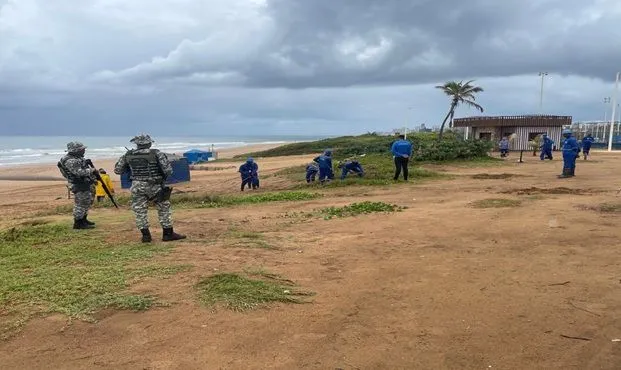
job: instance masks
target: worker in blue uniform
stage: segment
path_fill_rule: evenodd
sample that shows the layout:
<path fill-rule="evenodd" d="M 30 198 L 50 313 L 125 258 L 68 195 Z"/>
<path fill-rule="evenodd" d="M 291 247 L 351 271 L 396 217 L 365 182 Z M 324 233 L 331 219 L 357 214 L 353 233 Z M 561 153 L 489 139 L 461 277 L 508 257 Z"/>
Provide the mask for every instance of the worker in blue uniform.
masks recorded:
<path fill-rule="evenodd" d="M 258 169 L 258 165 L 253 158 L 249 157 L 245 163 L 240 166 L 239 171 L 241 175 L 242 182 L 241 187 L 241 191 L 245 191 L 244 190 L 247 184 L 248 188 L 257 189 L 259 186 Z"/>
<path fill-rule="evenodd" d="M 404 135 L 399 135 L 399 139 L 395 141 L 392 145 L 391 150 L 394 160 L 395 166 L 395 171 L 394 180 L 397 181 L 402 171 L 403 173 L 403 177 L 406 182 L 408 179 L 408 165 L 410 157 L 412 156 L 413 146 L 411 142 L 406 140 Z"/>
<path fill-rule="evenodd" d="M 314 182 L 319 171 L 319 168 L 317 164 L 318 163 L 312 162 L 306 166 L 306 179 L 307 183 L 309 183 Z"/>
<path fill-rule="evenodd" d="M 584 160 L 588 160 L 587 159 L 590 153 L 590 151 L 592 144 L 595 140 L 589 132 L 581 141 Z"/>
<path fill-rule="evenodd" d="M 543 140 L 541 147 L 540 146 L 541 150 L 540 158 L 542 161 L 546 159 L 552 160 L 553 158 L 552 152 L 553 150 L 554 141 L 549 138 L 547 134 L 544 133 L 542 136 Z"/>
<path fill-rule="evenodd" d="M 572 134 L 572 130 L 566 129 L 562 131 L 564 139 L 562 146 L 563 164 L 563 173 L 558 178 L 567 178 L 575 176 L 575 172 L 576 160 L 578 158 L 580 151 L 580 147 L 576 138 Z"/>
<path fill-rule="evenodd" d="M 356 174 L 360 177 L 364 177 L 364 171 L 361 165 L 357 160 L 352 159 L 348 159 L 343 162 L 339 163 L 338 168 L 342 168 L 341 180 L 345 180 L 345 179 L 350 172 Z"/>
<path fill-rule="evenodd" d="M 499 143 L 499 147 L 501 155 L 501 157 L 505 157 L 508 155 L 509 151 L 509 141 L 507 137 L 503 137 L 501 141 Z"/>
<path fill-rule="evenodd" d="M 323 154 L 315 158 L 314 161 L 318 164 L 319 168 L 319 180 L 322 184 L 329 180 L 333 180 L 334 176 L 332 162 L 332 150 L 326 150 Z"/>

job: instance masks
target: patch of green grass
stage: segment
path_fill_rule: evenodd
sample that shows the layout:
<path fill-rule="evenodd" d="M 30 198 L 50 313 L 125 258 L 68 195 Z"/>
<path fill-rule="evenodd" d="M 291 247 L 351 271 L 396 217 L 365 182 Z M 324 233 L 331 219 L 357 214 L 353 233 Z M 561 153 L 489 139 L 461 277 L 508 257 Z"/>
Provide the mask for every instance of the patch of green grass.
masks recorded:
<path fill-rule="evenodd" d="M 257 233 L 258 232 L 238 231 L 233 230 L 229 232 L 229 236 L 233 239 L 231 242 L 226 245 L 226 247 L 245 248 L 254 248 L 274 250 L 280 249 L 265 241 L 263 234 Z"/>
<path fill-rule="evenodd" d="M 591 210 L 603 213 L 621 213 L 621 204 L 617 203 L 603 203 L 596 206 L 591 205 L 587 205 L 579 207 L 579 208 L 587 210 Z"/>
<path fill-rule="evenodd" d="M 361 178 L 351 173 L 344 181 L 340 181 L 341 169 L 337 168 L 337 164 L 338 160 L 334 159 L 335 175 L 335 180 L 322 185 L 317 182 L 310 186 L 315 187 L 340 187 L 356 185 L 375 186 L 386 186 L 394 184 L 394 162 L 392 158 L 389 154 L 372 154 L 356 158 L 361 164 L 365 172 L 365 176 Z M 415 166 L 415 164 L 410 164 L 409 173 L 409 181 L 414 182 L 435 179 L 446 179 L 450 177 L 440 173 Z M 305 181 L 305 166 L 296 166 L 283 169 L 275 173 L 276 176 L 283 176 L 290 180 L 298 183 L 297 188 L 306 188 L 309 186 Z"/>
<path fill-rule="evenodd" d="M 130 294 L 127 290 L 133 280 L 149 277 L 157 277 L 176 273 L 186 267 L 176 266 L 162 266 L 150 261 L 154 256 L 164 254 L 171 250 L 171 246 L 156 244 L 112 244 L 105 241 L 105 236 L 96 231 L 76 231 L 71 229 L 69 225 L 57 224 L 47 224 L 34 226 L 7 229 L 0 232 L 0 306 L 9 311 L 14 311 L 25 317 L 36 314 L 54 312 L 85 320 L 92 320 L 92 314 L 100 309 L 107 308 L 142 310 L 149 308 L 156 302 L 153 296 Z"/>
<path fill-rule="evenodd" d="M 471 206 L 475 208 L 504 208 L 517 207 L 521 205 L 521 201 L 517 200 L 502 198 L 491 198 L 489 199 L 478 200 L 471 203 Z"/>
<path fill-rule="evenodd" d="M 257 308 L 275 302 L 300 304 L 307 302 L 301 297 L 310 295 L 311 294 L 292 290 L 294 286 L 280 282 L 253 279 L 236 274 L 226 273 L 222 273 L 201 280 L 196 286 L 199 301 L 205 305 L 210 306 L 221 305 L 229 309 L 237 311 L 243 311 Z"/>
<path fill-rule="evenodd" d="M 340 217 L 338 218 L 356 216 L 361 214 L 382 213 L 400 211 L 404 208 L 398 206 L 382 202 L 370 202 L 355 203 L 347 206 L 339 207 L 330 207 L 322 209 L 320 212 L 324 217 L 326 219 L 330 219 L 336 217 Z"/>
<path fill-rule="evenodd" d="M 284 191 L 280 192 L 270 192 L 239 196 L 222 196 L 207 194 L 173 194 L 171 197 L 171 205 L 183 208 L 215 208 L 226 207 L 249 204 L 257 204 L 273 202 L 296 201 L 303 201 L 316 199 L 322 196 L 321 194 L 304 191 Z M 71 214 L 73 209 L 73 204 L 65 204 L 54 208 L 42 211 L 36 215 L 41 216 L 67 214 Z M 100 204 L 96 204 L 95 208 L 109 208 L 114 207 L 110 202 Z M 118 205 L 125 206 L 129 205 L 129 200 L 124 200 Z"/>

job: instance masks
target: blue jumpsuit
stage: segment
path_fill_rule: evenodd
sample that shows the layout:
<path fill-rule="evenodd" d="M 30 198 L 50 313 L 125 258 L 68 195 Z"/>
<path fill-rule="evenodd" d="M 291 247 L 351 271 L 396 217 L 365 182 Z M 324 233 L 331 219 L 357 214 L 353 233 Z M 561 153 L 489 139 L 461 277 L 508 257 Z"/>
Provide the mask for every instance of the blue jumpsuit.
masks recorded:
<path fill-rule="evenodd" d="M 317 174 L 318 174 L 319 170 L 319 169 L 315 163 L 311 163 L 306 166 L 306 179 L 307 183 L 309 183 L 314 182 Z"/>
<path fill-rule="evenodd" d="M 584 137 L 582 140 L 582 147 L 585 160 L 588 156 L 589 155 L 591 146 L 594 141 L 595 141 L 593 137 L 589 135 L 589 136 Z"/>
<path fill-rule="evenodd" d="M 239 171 L 241 175 L 242 182 L 241 187 L 242 192 L 247 184 L 249 188 L 255 189 L 259 187 L 258 169 L 258 165 L 254 162 L 247 162 L 240 166 Z"/>
<path fill-rule="evenodd" d="M 575 137 L 569 135 L 564 141 L 562 146 L 563 162 L 563 175 L 568 176 L 574 176 L 575 168 L 576 164 L 576 160 L 579 155 L 580 149 L 579 145 Z"/>
<path fill-rule="evenodd" d="M 540 155 L 540 159 L 543 160 L 547 157 L 547 158 L 551 160 L 553 159 L 552 152 L 554 141 L 552 140 L 548 137 L 544 137 L 544 140 L 541 148 L 542 150 Z"/>
<path fill-rule="evenodd" d="M 499 148 L 501 153 L 501 157 L 505 157 L 508 155 L 509 149 L 509 141 L 505 139 L 502 139 L 499 144 Z"/>
<path fill-rule="evenodd" d="M 341 180 L 344 180 L 349 172 L 352 172 L 356 173 L 359 177 L 363 177 L 364 173 L 363 169 L 359 162 L 355 161 L 347 161 L 342 165 L 342 169 Z"/>
<path fill-rule="evenodd" d="M 319 167 L 319 181 L 323 183 L 327 180 L 331 180 L 334 179 L 334 175 L 332 165 L 332 159 L 330 155 L 324 154 L 315 158 L 314 162 L 318 163 Z"/>

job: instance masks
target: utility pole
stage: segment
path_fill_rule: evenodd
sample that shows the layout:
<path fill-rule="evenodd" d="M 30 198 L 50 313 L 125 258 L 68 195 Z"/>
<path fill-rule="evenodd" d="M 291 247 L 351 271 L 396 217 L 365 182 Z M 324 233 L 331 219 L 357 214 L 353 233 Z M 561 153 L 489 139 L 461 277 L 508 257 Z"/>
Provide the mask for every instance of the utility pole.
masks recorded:
<path fill-rule="evenodd" d="M 539 72 L 539 76 L 541 77 L 541 81 L 540 98 L 540 107 L 539 105 L 540 114 L 543 114 L 543 99 L 544 83 L 544 79 L 548 74 L 548 72 Z"/>
<path fill-rule="evenodd" d="M 617 103 L 617 98 L 618 86 L 621 73 L 621 72 L 617 72 L 615 82 L 615 89 L 613 97 L 612 109 L 611 120 L 610 134 L 608 142 L 608 151 L 611 152 L 612 150 L 612 143 L 614 131 L 614 127 L 615 115 Z"/>

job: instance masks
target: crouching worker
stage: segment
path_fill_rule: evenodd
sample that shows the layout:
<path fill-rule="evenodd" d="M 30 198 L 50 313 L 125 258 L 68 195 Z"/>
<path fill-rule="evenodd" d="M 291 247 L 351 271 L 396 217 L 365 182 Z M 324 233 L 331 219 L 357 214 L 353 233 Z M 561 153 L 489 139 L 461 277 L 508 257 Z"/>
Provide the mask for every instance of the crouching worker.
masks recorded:
<path fill-rule="evenodd" d="M 350 159 L 348 159 L 343 162 L 339 163 L 338 167 L 342 169 L 341 180 L 345 180 L 345 179 L 349 173 L 354 173 L 358 175 L 359 177 L 363 177 L 364 175 L 364 171 L 362 167 L 358 161 Z"/>
<path fill-rule="evenodd" d="M 258 165 L 254 162 L 253 158 L 249 157 L 245 163 L 240 166 L 239 171 L 242 180 L 241 187 L 241 191 L 244 191 L 246 185 L 250 188 L 255 189 L 259 188 Z"/>
<path fill-rule="evenodd" d="M 541 150 L 540 159 L 542 161 L 546 159 L 552 160 L 553 158 L 552 153 L 554 142 L 555 141 L 551 140 L 545 133 L 542 136 L 543 141 L 541 146 Z"/>
<path fill-rule="evenodd" d="M 319 170 L 319 180 L 322 184 L 326 182 L 334 179 L 334 176 L 332 162 L 332 150 L 326 150 L 322 155 L 315 158 L 314 161 L 318 164 Z"/>
<path fill-rule="evenodd" d="M 315 162 L 310 162 L 306 167 L 306 182 L 310 184 L 312 182 L 314 182 L 319 171 L 319 167 L 318 166 Z"/>
<path fill-rule="evenodd" d="M 151 149 L 153 141 L 149 135 L 140 135 L 133 138 L 130 142 L 136 144 L 137 149 L 128 151 L 116 163 L 114 172 L 119 175 L 131 170 L 130 180 L 132 180 L 131 191 L 131 206 L 136 218 L 136 224 L 142 235 L 142 242 L 147 243 L 152 241 L 149 225 L 148 214 L 148 201 L 154 201 L 157 208 L 159 222 L 163 230 L 162 240 L 166 242 L 185 239 L 185 235 L 175 233 L 173 229 L 170 196 L 173 188 L 165 186 L 166 179 L 172 175 L 173 169 L 165 154 L 156 149 Z"/>

